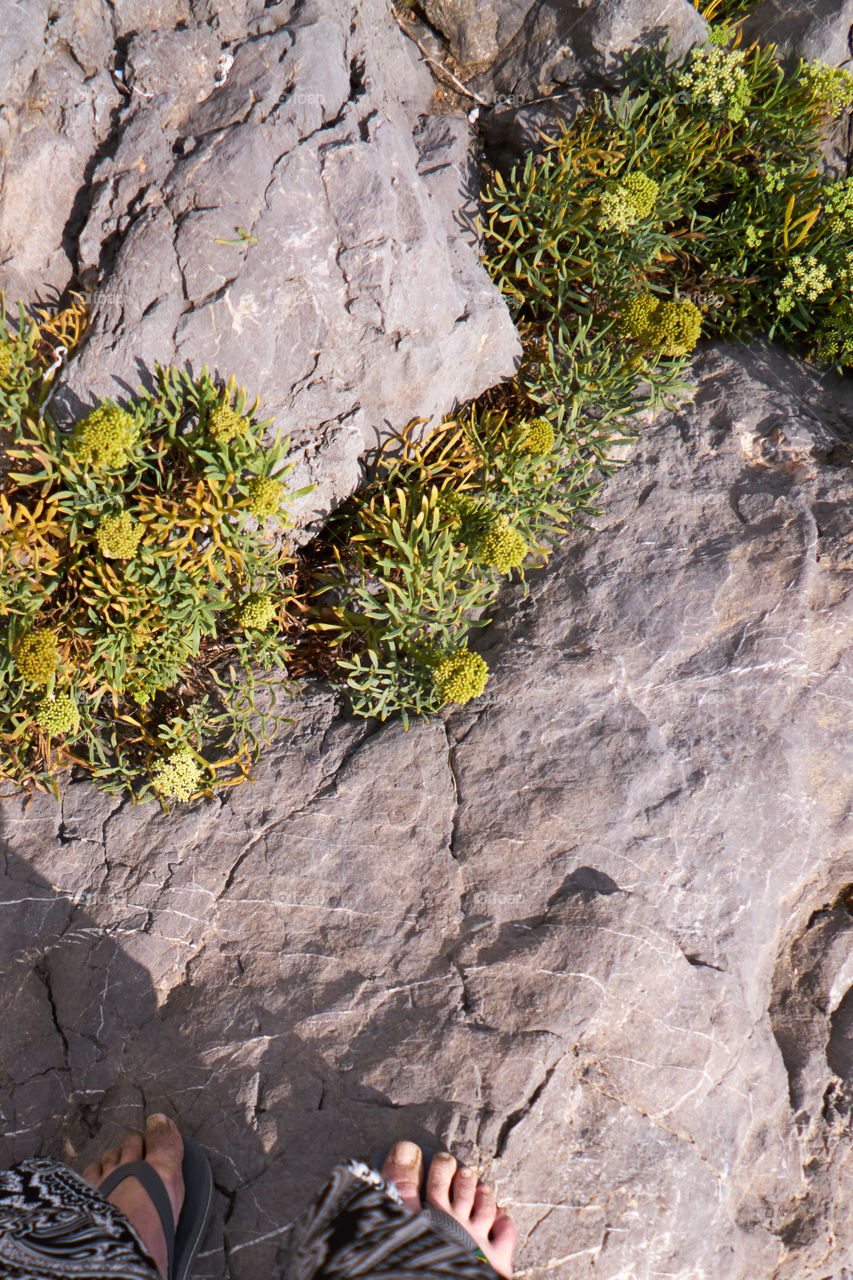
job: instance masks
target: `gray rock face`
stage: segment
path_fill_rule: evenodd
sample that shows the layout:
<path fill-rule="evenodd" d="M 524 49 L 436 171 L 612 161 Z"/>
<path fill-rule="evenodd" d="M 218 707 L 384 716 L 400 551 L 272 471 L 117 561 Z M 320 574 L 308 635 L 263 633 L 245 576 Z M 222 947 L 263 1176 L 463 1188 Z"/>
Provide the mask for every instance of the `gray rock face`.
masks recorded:
<path fill-rule="evenodd" d="M 11 68 L 23 85 L 30 62 L 36 71 L 10 134 L 0 237 L 6 236 L 6 268 L 0 277 L 8 292 L 31 296 L 37 284 L 67 285 L 73 265 L 92 294 L 92 324 L 55 403 L 60 413 L 80 410 L 102 395 L 121 397 L 149 380 L 156 361 L 235 375 L 295 441 L 296 485 L 318 485 L 296 514 L 303 523 L 325 513 L 355 486 L 364 448 L 416 417 L 436 418 L 514 372 L 521 348 L 504 303 L 478 259 L 467 121 L 433 121 L 427 110 L 433 87 L 427 68 L 379 0 L 354 12 L 340 0 L 202 6 L 144 1 L 112 9 L 101 0 L 78 0 L 79 32 L 70 12 L 58 36 L 32 15 L 12 29 L 23 51 Z M 48 211 L 35 174 L 48 168 L 56 178 Z M 43 123 L 35 93 L 44 81 L 49 111 Z"/>
<path fill-rule="evenodd" d="M 579 535 L 530 579 L 528 596 L 513 588 L 480 643 L 495 672 L 483 699 L 445 719 L 403 729 L 348 720 L 320 688 L 293 702 L 294 725 L 262 759 L 255 782 L 192 809 L 131 808 L 74 783 L 62 801 L 6 799 L 0 808 L 8 851 L 2 882 L 2 1160 L 42 1151 L 84 1160 L 147 1107 L 166 1108 L 212 1149 L 220 1208 L 199 1272 L 208 1277 L 273 1275 L 289 1226 L 337 1157 L 369 1154 L 399 1136 L 437 1137 L 481 1163 L 521 1227 L 520 1273 L 569 1279 L 714 1275 L 715 1280 L 842 1280 L 851 1253 L 851 886 L 853 879 L 849 713 L 853 619 L 851 389 L 766 345 L 705 347 L 695 360 L 695 404 L 645 426 L 631 462 L 608 482 L 599 533 Z"/>
<path fill-rule="evenodd" d="M 454 56 L 462 63 L 490 64 L 471 80 L 480 90 L 527 99 L 588 77 L 617 70 L 620 54 L 641 46 L 660 46 L 667 36 L 676 55 L 703 39 L 708 26 L 689 0 L 667 0 L 661 5 L 642 0 L 592 0 L 588 3 L 564 0 L 545 5 L 526 0 L 499 0 L 497 4 L 479 5 L 473 0 L 424 0 L 424 12 L 447 39 Z"/>
<path fill-rule="evenodd" d="M 833 65 L 848 65 L 852 53 L 849 43 L 849 34 L 853 21 L 853 2 L 849 0 L 809 0 L 791 3 L 786 0 L 758 0 L 746 18 L 743 28 L 745 44 L 757 38 L 764 43 L 774 41 L 784 53 L 795 53 L 807 58 L 818 59 Z"/>

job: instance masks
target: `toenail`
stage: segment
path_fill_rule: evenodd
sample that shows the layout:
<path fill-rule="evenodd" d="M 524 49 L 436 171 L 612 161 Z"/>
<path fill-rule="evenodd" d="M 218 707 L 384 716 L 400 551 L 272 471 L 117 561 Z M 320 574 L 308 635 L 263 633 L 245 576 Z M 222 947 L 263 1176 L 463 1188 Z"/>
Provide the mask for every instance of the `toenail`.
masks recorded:
<path fill-rule="evenodd" d="M 420 1148 L 415 1144 L 407 1141 L 403 1141 L 395 1144 L 391 1152 L 391 1157 L 394 1163 L 403 1168 L 412 1169 L 418 1166 L 421 1156 Z"/>
<path fill-rule="evenodd" d="M 451 1161 L 455 1161 L 455 1159 L 450 1153 L 441 1151 L 435 1153 L 433 1160 L 446 1163 Z"/>
<path fill-rule="evenodd" d="M 476 1176 L 473 1170 L 467 1167 L 462 1167 L 458 1170 L 458 1174 L 463 1180 L 470 1181 Z"/>
<path fill-rule="evenodd" d="M 146 1123 L 146 1129 L 149 1131 L 161 1131 L 169 1128 L 169 1120 L 163 1113 L 155 1113 L 147 1118 Z"/>

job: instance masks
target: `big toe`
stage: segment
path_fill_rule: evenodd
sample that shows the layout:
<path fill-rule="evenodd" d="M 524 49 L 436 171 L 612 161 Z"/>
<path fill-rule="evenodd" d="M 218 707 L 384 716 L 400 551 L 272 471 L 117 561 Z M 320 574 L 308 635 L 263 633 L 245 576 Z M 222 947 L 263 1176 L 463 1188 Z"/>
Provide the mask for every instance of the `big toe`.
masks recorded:
<path fill-rule="evenodd" d="M 395 1143 L 382 1166 L 382 1174 L 395 1185 L 406 1207 L 413 1211 L 418 1211 L 422 1208 L 420 1192 L 423 1168 L 422 1151 L 416 1144 L 406 1141 Z"/>
<path fill-rule="evenodd" d="M 182 1172 L 183 1150 L 183 1140 L 176 1125 L 164 1115 L 158 1113 L 148 1117 L 145 1130 L 145 1160 L 154 1167 L 164 1182 L 170 1197 L 176 1222 L 183 1202 L 184 1192 Z"/>

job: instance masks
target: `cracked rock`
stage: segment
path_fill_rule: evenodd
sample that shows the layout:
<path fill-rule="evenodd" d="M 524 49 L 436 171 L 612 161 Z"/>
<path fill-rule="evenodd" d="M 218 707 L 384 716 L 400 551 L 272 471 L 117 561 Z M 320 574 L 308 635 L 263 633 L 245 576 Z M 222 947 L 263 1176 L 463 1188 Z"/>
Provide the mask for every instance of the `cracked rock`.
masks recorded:
<path fill-rule="evenodd" d="M 630 462 L 608 481 L 598 533 L 577 533 L 544 569 L 530 571 L 527 596 L 512 586 L 477 643 L 494 670 L 484 698 L 439 720 L 403 728 L 350 719 L 320 686 L 304 690 L 250 783 L 190 808 L 124 804 L 76 781 L 62 795 L 0 801 L 6 856 L 0 881 L 0 1012 L 7 1032 L 0 1084 L 0 1161 L 37 1153 L 64 1155 L 79 1167 L 148 1109 L 166 1109 L 211 1149 L 219 1209 L 203 1254 L 207 1277 L 274 1275 L 290 1226 L 339 1157 L 367 1157 L 399 1138 L 445 1143 L 479 1164 L 520 1226 L 519 1272 L 564 1277 L 714 1276 L 718 1280 L 818 1280 L 843 1276 L 852 1247 L 851 1198 L 853 805 L 848 721 L 851 684 L 853 482 L 838 453 L 851 443 L 851 388 L 762 342 L 753 347 L 702 344 L 694 360 L 694 403 L 645 423 Z M 428 154 L 446 155 L 441 134 Z"/>

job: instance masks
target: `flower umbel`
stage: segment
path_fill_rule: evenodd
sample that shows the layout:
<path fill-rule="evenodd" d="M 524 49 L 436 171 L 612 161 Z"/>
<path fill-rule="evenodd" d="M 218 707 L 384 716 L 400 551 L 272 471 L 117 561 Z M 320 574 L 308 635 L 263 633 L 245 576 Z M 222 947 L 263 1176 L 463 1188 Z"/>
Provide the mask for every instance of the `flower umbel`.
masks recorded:
<path fill-rule="evenodd" d="M 780 314 L 785 314 L 792 310 L 798 298 L 813 301 L 823 294 L 832 290 L 833 282 L 828 266 L 813 256 L 793 255 L 789 261 L 790 269 L 782 279 L 780 288 L 776 289 L 777 301 L 777 308 Z"/>
<path fill-rule="evenodd" d="M 53 699 L 47 698 L 39 704 L 36 713 L 36 723 L 45 734 L 52 737 L 76 734 L 80 726 L 80 718 L 78 709 L 72 697 L 66 694 L 61 694 Z"/>
<path fill-rule="evenodd" d="M 164 797 L 187 801 L 198 791 L 202 777 L 202 769 L 190 748 L 180 748 L 167 758 L 162 758 L 155 763 L 151 771 L 151 776 L 155 787 Z"/>
<path fill-rule="evenodd" d="M 104 556 L 112 558 L 129 560 L 135 557 L 144 529 L 142 525 L 134 521 L 130 513 L 125 511 L 117 516 L 103 516 L 99 522 L 96 535 L 99 549 Z"/>
<path fill-rule="evenodd" d="M 506 515 L 500 515 L 493 521 L 477 549 L 477 559 L 484 565 L 496 568 L 500 573 L 504 574 L 521 565 L 528 551 L 527 545 L 523 537 L 512 525 Z"/>
<path fill-rule="evenodd" d="M 270 477 L 258 476 L 251 483 L 249 487 L 250 504 L 249 509 L 251 513 L 257 520 L 262 521 L 278 512 L 281 505 L 284 487 L 280 482 Z"/>
<path fill-rule="evenodd" d="M 519 425 L 517 436 L 518 441 L 524 449 L 531 453 L 539 455 L 547 455 L 553 451 L 555 443 L 555 433 L 552 425 L 547 418 L 539 417 Z"/>
<path fill-rule="evenodd" d="M 627 175 L 602 195 L 600 199 L 600 219 L 602 227 L 624 232 L 639 221 L 649 216 L 653 210 L 659 189 L 658 183 L 643 173 L 635 172 Z"/>
<path fill-rule="evenodd" d="M 836 115 L 853 102 L 853 75 L 847 69 L 835 67 L 819 61 L 803 62 L 801 73 L 812 91 L 814 96 L 829 114 Z"/>
<path fill-rule="evenodd" d="M 677 78 L 676 83 L 679 90 L 688 90 L 692 104 L 702 104 L 715 108 L 724 108 L 727 118 L 733 123 L 739 123 L 743 118 L 752 100 L 747 75 L 742 64 L 746 56 L 744 51 L 730 51 L 712 44 L 692 49 L 688 66 Z"/>
<path fill-rule="evenodd" d="M 217 443 L 222 444 L 226 443 L 245 431 L 247 420 L 225 401 L 217 405 L 210 411 L 207 421 L 207 432 Z"/>
<path fill-rule="evenodd" d="M 129 452 L 139 437 L 139 427 L 132 415 L 116 406 L 104 405 L 94 410 L 76 425 L 70 445 L 70 451 L 78 462 L 101 468 L 119 467 L 129 462 Z"/>
<path fill-rule="evenodd" d="M 263 631 L 267 630 L 275 617 L 277 606 L 271 595 L 261 594 L 252 594 L 244 602 L 237 615 L 237 624 L 244 629 L 251 629 Z"/>
<path fill-rule="evenodd" d="M 22 638 L 15 651 L 15 660 L 18 671 L 24 679 L 33 684 L 48 685 L 59 663 L 59 655 L 57 649 L 58 637 L 52 629 L 43 628 L 29 633 Z"/>
<path fill-rule="evenodd" d="M 701 334 L 702 315 L 694 303 L 687 301 L 663 300 L 650 294 L 636 296 L 628 301 L 621 311 L 621 331 L 624 336 L 633 338 L 645 349 L 657 349 L 661 355 L 672 358 L 688 355 L 694 348 Z"/>
<path fill-rule="evenodd" d="M 443 705 L 449 702 L 464 704 L 483 693 L 489 674 L 488 666 L 480 655 L 472 653 L 466 648 L 461 648 L 441 662 L 433 670 L 433 682 Z"/>
<path fill-rule="evenodd" d="M 20 354 L 17 345 L 8 339 L 4 339 L 0 341 L 0 379 L 8 378 L 15 370 L 20 362 Z"/>

